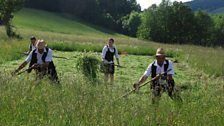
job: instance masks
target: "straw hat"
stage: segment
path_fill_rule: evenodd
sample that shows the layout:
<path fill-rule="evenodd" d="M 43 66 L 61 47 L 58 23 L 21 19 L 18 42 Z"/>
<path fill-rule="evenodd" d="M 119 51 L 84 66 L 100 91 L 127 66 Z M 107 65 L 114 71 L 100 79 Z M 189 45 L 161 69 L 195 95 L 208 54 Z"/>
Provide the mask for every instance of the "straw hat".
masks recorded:
<path fill-rule="evenodd" d="M 165 56 L 165 52 L 163 48 L 158 48 L 156 52 L 156 56 Z"/>
<path fill-rule="evenodd" d="M 36 46 L 38 49 L 44 49 L 46 46 L 46 44 L 44 40 L 38 40 Z"/>

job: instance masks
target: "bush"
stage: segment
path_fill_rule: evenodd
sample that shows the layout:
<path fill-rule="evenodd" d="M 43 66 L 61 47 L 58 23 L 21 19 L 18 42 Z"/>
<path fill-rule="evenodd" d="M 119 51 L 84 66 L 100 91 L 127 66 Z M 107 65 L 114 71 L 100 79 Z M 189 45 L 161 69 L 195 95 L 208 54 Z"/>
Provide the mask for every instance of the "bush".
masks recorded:
<path fill-rule="evenodd" d="M 87 78 L 89 79 L 87 80 L 93 81 L 97 80 L 99 71 L 99 66 L 100 62 L 98 58 L 96 58 L 96 56 L 85 53 L 79 57 L 76 65 L 77 69 Z"/>

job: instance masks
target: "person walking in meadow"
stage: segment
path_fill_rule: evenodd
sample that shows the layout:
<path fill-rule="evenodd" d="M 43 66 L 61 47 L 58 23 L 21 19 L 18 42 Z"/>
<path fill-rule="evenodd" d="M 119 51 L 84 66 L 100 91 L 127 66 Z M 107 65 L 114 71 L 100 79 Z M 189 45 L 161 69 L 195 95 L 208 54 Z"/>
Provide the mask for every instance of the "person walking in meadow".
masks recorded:
<path fill-rule="evenodd" d="M 38 40 L 36 44 L 36 49 L 32 50 L 29 54 L 25 61 L 15 70 L 14 74 L 18 73 L 21 69 L 23 69 L 30 61 L 29 68 L 27 70 L 29 74 L 33 68 L 38 76 L 38 77 L 42 78 L 43 76 L 48 74 L 50 78 L 53 82 L 59 83 L 58 77 L 57 74 L 56 69 L 52 60 L 52 51 L 51 49 L 46 47 L 46 44 L 44 40 Z"/>
<path fill-rule="evenodd" d="M 110 38 L 107 45 L 105 46 L 104 47 L 102 51 L 103 69 L 102 67 L 105 76 L 104 80 L 106 81 L 104 82 L 108 82 L 110 76 L 110 81 L 112 85 L 114 81 L 115 66 L 114 63 L 114 56 L 116 57 L 117 65 L 118 66 L 120 66 L 118 51 L 116 47 L 114 45 L 114 39 Z"/>
<path fill-rule="evenodd" d="M 30 52 L 34 50 L 35 48 L 36 50 L 36 37 L 34 36 L 33 35 L 30 39 L 29 49 L 26 53 L 27 55 L 31 53 Z"/>
<path fill-rule="evenodd" d="M 156 52 L 156 60 L 151 63 L 146 70 L 138 82 L 133 85 L 136 91 L 138 90 L 140 85 L 145 82 L 150 74 L 151 74 L 151 78 L 154 78 L 151 85 L 152 93 L 152 103 L 157 103 L 159 100 L 163 91 L 167 91 L 168 95 L 172 98 L 170 99 L 174 99 L 177 97 L 174 97 L 174 89 L 175 83 L 173 78 L 174 74 L 174 72 L 173 63 L 169 60 L 166 59 L 166 57 L 165 52 L 163 48 L 158 48 Z"/>

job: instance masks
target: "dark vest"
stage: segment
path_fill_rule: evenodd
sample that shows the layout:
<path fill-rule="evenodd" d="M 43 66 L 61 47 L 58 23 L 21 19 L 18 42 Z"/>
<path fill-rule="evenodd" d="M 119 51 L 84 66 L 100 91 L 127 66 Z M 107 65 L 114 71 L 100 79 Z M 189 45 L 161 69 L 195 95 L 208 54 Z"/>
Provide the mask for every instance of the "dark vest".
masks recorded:
<path fill-rule="evenodd" d="M 114 61 L 114 57 L 116 50 L 114 47 L 114 52 L 111 52 L 108 46 L 107 45 L 107 50 L 105 58 L 108 62 L 113 61 Z"/>
<path fill-rule="evenodd" d="M 155 60 L 154 63 L 153 63 L 151 68 L 152 70 L 151 76 L 152 78 L 156 77 L 156 74 L 157 66 L 155 66 Z M 168 68 L 169 64 L 169 61 L 167 60 L 165 60 L 166 64 L 164 64 L 164 72 L 166 72 Z M 166 73 L 163 75 L 166 76 L 168 74 Z"/>
<path fill-rule="evenodd" d="M 55 83 L 59 83 L 59 79 L 58 78 L 56 69 L 54 64 L 53 61 L 51 61 L 48 66 L 47 71 L 47 72 L 50 76 L 52 81 L 57 82 Z M 37 49 L 35 49 L 31 52 L 32 54 L 32 56 L 31 61 L 29 67 L 30 68 L 33 64 L 37 63 L 37 53 L 35 53 Z M 42 61 L 45 63 L 46 63 L 46 59 L 49 49 L 50 48 L 46 48 L 46 53 L 45 51 L 42 57 Z M 31 69 L 29 69 L 28 72 L 29 73 L 33 70 Z"/>
<path fill-rule="evenodd" d="M 36 50 L 38 49 L 34 49 L 31 53 L 32 53 L 32 56 L 31 61 L 29 65 L 29 68 L 32 67 L 33 64 L 37 63 L 37 55 Z M 42 60 L 45 64 L 46 61 L 45 60 L 47 56 L 49 49 L 50 48 L 46 48 L 46 52 L 43 53 Z M 31 68 L 29 71 L 28 69 L 28 73 L 29 73 L 33 70 Z M 49 65 L 50 67 L 51 62 L 54 63 L 51 61 Z"/>
<path fill-rule="evenodd" d="M 32 44 L 30 44 L 29 49 L 31 52 L 32 50 Z"/>

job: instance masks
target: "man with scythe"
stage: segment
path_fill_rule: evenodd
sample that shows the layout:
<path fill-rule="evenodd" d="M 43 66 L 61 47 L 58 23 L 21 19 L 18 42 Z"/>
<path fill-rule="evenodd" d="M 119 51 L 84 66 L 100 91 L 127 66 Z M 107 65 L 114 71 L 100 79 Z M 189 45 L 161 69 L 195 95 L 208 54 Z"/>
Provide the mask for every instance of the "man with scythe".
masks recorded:
<path fill-rule="evenodd" d="M 173 65 L 171 61 L 166 59 L 166 57 L 165 52 L 163 48 L 158 48 L 156 52 L 156 60 L 151 63 L 146 70 L 138 82 L 133 85 L 136 91 L 139 89 L 140 85 L 144 83 L 147 79 L 150 74 L 151 74 L 152 79 L 153 77 L 151 88 L 153 90 L 152 93 L 152 102 L 154 103 L 159 101 L 159 97 L 160 98 L 163 91 L 167 91 L 168 95 L 172 98 L 170 99 L 175 99 L 174 94 L 174 89 L 175 83 L 173 78 L 174 74 L 174 70 Z"/>
<path fill-rule="evenodd" d="M 15 70 L 14 74 L 16 74 L 22 69 L 30 62 L 29 67 L 26 71 L 29 73 L 34 69 L 37 75 L 41 78 L 45 75 L 49 75 L 50 80 L 52 80 L 54 82 L 59 83 L 58 77 L 57 74 L 56 69 L 52 60 L 52 50 L 50 48 L 46 47 L 46 44 L 44 40 L 38 40 L 36 44 L 36 49 L 32 50 L 29 54 L 25 61 Z"/>

